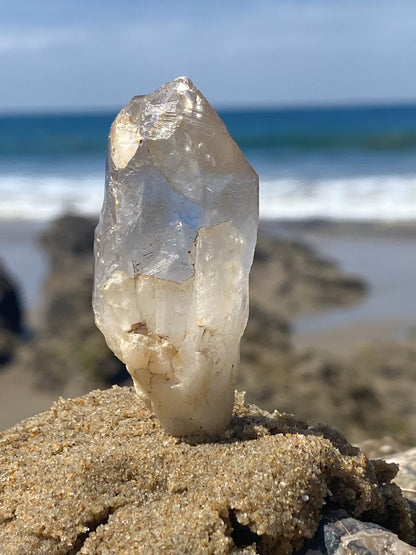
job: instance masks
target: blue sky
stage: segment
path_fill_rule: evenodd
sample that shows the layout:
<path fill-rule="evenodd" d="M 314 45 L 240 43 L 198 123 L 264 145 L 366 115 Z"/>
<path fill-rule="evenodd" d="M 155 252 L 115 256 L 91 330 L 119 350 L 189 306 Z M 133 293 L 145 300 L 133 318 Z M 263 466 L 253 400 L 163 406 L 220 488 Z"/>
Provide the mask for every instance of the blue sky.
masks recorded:
<path fill-rule="evenodd" d="M 197 0 L 0 0 L 0 111 L 84 109 L 118 108 L 135 95 L 149 92 L 178 75 L 188 75 L 214 105 L 221 107 L 273 105 L 416 101 L 416 73 L 413 68 L 416 49 L 416 2 L 412 0 L 213 0 L 209 1 Z"/>

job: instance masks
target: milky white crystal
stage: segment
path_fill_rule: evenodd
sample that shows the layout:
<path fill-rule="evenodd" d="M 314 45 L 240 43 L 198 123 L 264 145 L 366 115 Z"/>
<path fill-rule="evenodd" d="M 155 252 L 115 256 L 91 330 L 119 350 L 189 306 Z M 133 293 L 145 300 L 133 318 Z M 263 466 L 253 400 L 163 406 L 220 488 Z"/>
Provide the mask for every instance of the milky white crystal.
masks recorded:
<path fill-rule="evenodd" d="M 126 365 L 139 395 L 145 398 L 168 432 L 177 435 L 221 433 L 228 425 L 233 407 L 235 374 L 238 365 L 240 339 L 246 325 L 248 310 L 248 278 L 255 246 L 258 216 L 258 177 L 228 133 L 222 121 L 188 77 L 180 77 L 148 95 L 134 97 L 113 121 L 109 139 L 105 199 L 95 239 L 95 278 L 93 302 L 96 322 L 111 349 Z"/>

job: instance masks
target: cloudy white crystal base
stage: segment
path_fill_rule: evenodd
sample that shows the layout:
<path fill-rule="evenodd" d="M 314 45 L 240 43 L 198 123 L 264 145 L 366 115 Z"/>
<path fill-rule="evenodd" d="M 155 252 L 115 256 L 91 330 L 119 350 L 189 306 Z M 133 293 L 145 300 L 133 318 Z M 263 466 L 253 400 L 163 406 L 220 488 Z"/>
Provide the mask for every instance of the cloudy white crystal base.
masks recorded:
<path fill-rule="evenodd" d="M 102 288 L 104 310 L 96 323 L 107 339 L 109 346 L 125 364 L 134 381 L 137 392 L 149 402 L 153 411 L 169 433 L 179 436 L 198 434 L 216 435 L 224 431 L 230 421 L 234 399 L 234 378 L 239 359 L 239 344 L 247 319 L 248 281 L 241 268 L 244 251 L 244 242 L 229 221 L 213 226 L 201 227 L 189 256 L 195 269 L 194 275 L 181 283 L 142 274 L 131 277 L 121 271 L 115 271 Z"/>

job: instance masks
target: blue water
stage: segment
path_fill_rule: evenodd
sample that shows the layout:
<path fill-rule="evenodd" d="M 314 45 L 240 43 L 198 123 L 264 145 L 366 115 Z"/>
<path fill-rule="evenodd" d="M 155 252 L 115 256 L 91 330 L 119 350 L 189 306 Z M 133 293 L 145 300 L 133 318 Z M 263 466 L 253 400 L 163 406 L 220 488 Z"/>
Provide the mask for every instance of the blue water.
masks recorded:
<path fill-rule="evenodd" d="M 260 176 L 261 188 L 261 214 L 263 218 L 299 218 L 322 217 L 337 219 L 407 220 L 416 218 L 416 106 L 393 106 L 387 107 L 324 108 L 272 110 L 227 110 L 220 113 L 230 132 Z M 102 202 L 107 135 L 115 113 L 91 114 L 76 114 L 0 116 L 0 218 L 48 219 L 66 210 L 76 210 L 84 213 L 98 214 Z"/>
<path fill-rule="evenodd" d="M 416 168 L 416 106 L 389 107 L 297 109 L 273 111 L 227 112 L 221 114 L 231 133 L 250 160 L 260 163 L 260 168 L 266 167 L 279 174 L 303 176 L 336 176 L 378 173 L 384 171 L 414 172 Z"/>

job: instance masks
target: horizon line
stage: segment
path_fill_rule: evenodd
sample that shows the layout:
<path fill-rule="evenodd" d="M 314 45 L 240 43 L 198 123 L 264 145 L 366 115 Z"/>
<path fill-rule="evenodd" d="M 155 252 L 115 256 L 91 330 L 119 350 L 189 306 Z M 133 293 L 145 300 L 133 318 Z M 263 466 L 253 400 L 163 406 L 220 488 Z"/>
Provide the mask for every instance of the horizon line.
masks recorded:
<path fill-rule="evenodd" d="M 258 112 L 271 110 L 276 111 L 341 109 L 388 108 L 400 108 L 416 106 L 416 97 L 415 99 L 379 100 L 335 101 L 300 102 L 286 103 L 265 103 L 251 104 L 247 103 L 227 104 L 220 104 L 210 103 L 217 112 L 244 111 Z M 0 106 L 0 117 L 38 116 L 79 115 L 107 115 L 111 113 L 117 114 L 125 105 L 113 106 L 96 107 L 87 105 L 82 107 L 72 106 L 55 107 L 50 109 L 43 107 L 2 109 Z"/>

